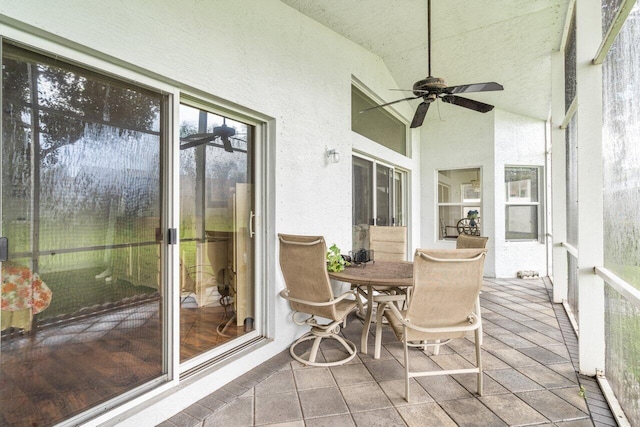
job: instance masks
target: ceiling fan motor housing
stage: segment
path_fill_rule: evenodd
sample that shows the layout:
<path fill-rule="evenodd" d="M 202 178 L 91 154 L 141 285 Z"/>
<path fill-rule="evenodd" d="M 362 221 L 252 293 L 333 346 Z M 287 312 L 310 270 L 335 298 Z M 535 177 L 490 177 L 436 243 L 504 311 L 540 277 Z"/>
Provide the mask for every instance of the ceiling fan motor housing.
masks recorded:
<path fill-rule="evenodd" d="M 418 81 L 413 84 L 413 92 L 415 96 L 420 97 L 425 97 L 425 91 L 436 94 L 442 93 L 447 86 L 446 81 L 442 78 L 429 76 L 424 79 Z"/>
<path fill-rule="evenodd" d="M 214 132 L 212 133 L 216 136 L 219 136 L 223 138 L 228 138 L 235 135 L 235 129 L 226 125 L 227 124 L 224 124 L 221 126 L 214 127 Z"/>

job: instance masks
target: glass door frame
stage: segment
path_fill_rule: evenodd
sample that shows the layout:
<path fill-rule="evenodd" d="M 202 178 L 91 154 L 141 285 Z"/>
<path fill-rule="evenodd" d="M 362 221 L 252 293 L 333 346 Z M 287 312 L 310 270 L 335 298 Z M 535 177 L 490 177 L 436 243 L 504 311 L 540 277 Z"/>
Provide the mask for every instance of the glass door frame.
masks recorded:
<path fill-rule="evenodd" d="M 257 284 L 270 283 L 265 275 L 265 236 L 263 226 L 266 209 L 266 187 L 268 181 L 265 177 L 266 166 L 267 122 L 259 116 L 249 115 L 235 109 L 231 109 L 224 103 L 205 95 L 182 92 L 176 98 L 174 104 L 174 142 L 171 147 L 174 157 L 172 161 L 175 197 L 171 200 L 174 211 L 173 217 L 176 230 L 179 230 L 180 218 L 180 138 L 179 134 L 180 126 L 179 108 L 182 103 L 211 113 L 242 122 L 253 127 L 253 149 L 251 155 L 253 182 L 253 192 L 252 196 L 253 208 L 249 228 L 253 235 L 253 259 L 254 303 L 254 329 L 237 338 L 180 363 L 180 286 L 173 286 L 172 293 L 173 299 L 172 304 L 174 332 L 173 336 L 174 344 L 172 350 L 181 380 L 212 366 L 232 355 L 237 356 L 238 349 L 242 348 L 248 352 L 258 343 L 273 335 L 267 317 L 270 301 L 266 301 L 268 293 Z M 178 235 L 171 262 L 174 271 L 172 283 L 176 284 L 180 282 L 179 274 L 180 236 Z"/>

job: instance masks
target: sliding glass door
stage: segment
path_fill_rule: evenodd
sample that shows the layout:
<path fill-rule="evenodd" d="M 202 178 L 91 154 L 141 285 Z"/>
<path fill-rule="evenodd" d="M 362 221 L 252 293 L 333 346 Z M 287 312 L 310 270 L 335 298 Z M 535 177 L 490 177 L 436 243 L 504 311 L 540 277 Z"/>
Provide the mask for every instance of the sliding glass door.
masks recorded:
<path fill-rule="evenodd" d="M 406 172 L 397 169 L 390 165 L 384 164 L 372 159 L 357 156 L 353 156 L 353 171 L 352 182 L 353 190 L 352 213 L 353 234 L 352 239 L 353 249 L 368 248 L 369 232 L 369 225 L 386 226 L 406 226 Z"/>
<path fill-rule="evenodd" d="M 2 45 L 2 131 L 0 143 L 0 257 L 1 274 L 0 425 L 52 425 L 67 421 L 75 425 L 139 396 L 170 380 L 170 373 L 182 379 L 215 363 L 220 357 L 262 339 L 262 290 L 255 287 L 255 269 L 255 225 L 255 195 L 256 170 L 263 171 L 261 153 L 256 147 L 263 123 L 220 113 L 211 105 L 185 97 L 175 110 L 171 95 L 5 41 Z M 178 281 L 172 283 L 164 266 L 178 268 Z M 176 311 L 179 315 L 178 329 L 168 319 Z M 179 361 L 172 359 L 173 345 L 179 346 Z M 179 213 L 172 211 L 174 197 L 179 199 Z M 179 127 L 172 139 L 174 116 Z M 179 165 L 177 171 L 167 165 Z"/>
<path fill-rule="evenodd" d="M 253 167 L 254 127 L 214 112 L 209 106 L 186 102 L 180 106 L 180 278 L 181 303 L 180 316 L 180 361 L 185 361 L 208 352 L 253 331 L 255 317 L 253 275 Z"/>
<path fill-rule="evenodd" d="M 168 99 L 159 93 L 6 43 L 2 44 L 1 234 L 4 238 L 2 266 L 0 361 L 0 425 L 53 425 L 151 382 L 166 373 L 163 333 L 160 258 L 163 236 L 161 232 L 163 115 Z"/>

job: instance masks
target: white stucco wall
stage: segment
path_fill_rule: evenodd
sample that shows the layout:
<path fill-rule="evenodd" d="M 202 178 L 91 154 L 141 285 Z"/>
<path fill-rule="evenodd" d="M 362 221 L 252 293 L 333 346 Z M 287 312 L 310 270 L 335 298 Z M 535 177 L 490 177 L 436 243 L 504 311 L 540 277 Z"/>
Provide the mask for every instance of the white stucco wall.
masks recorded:
<path fill-rule="evenodd" d="M 325 235 L 327 242 L 347 248 L 351 245 L 351 151 L 353 146 L 409 169 L 418 170 L 419 144 L 414 142 L 414 159 L 405 158 L 361 139 L 350 130 L 350 87 L 353 75 L 377 93 L 392 99 L 396 94 L 387 90 L 397 86 L 380 59 L 276 0 L 197 1 L 111 0 L 107 2 L 70 0 L 4 0 L 0 5 L 0 22 L 5 22 L 3 33 L 24 42 L 35 42 L 49 52 L 58 53 L 59 47 L 46 41 L 52 34 L 72 43 L 71 58 L 75 49 L 86 52 L 95 50 L 158 75 L 273 118 L 271 130 L 273 137 L 267 150 L 272 160 L 268 166 L 272 184 L 268 195 L 275 212 L 258 223 L 266 229 L 269 250 L 277 251 L 275 236 L 277 232 Z M 274 278 L 274 283 L 260 283 L 273 301 L 273 342 L 198 381 L 171 391 L 164 398 L 156 398 L 152 407 L 123 421 L 121 425 L 145 425 L 162 421 L 207 394 L 286 348 L 301 331 L 290 323 L 288 303 L 275 296 L 283 286 L 276 256 L 271 254 L 266 276 Z M 325 160 L 325 147 L 338 149 L 342 154 L 341 163 L 331 164 Z M 419 179 L 414 171 L 412 199 L 418 200 Z M 397 110 L 410 119 L 412 112 L 408 105 L 396 105 Z M 419 202 L 410 207 L 416 225 L 419 215 Z M 44 40 L 29 36 L 43 31 Z"/>
<path fill-rule="evenodd" d="M 455 242 L 438 240 L 437 194 L 437 183 L 436 170 L 470 168 L 481 168 L 482 178 L 482 234 L 489 237 L 488 250 L 484 274 L 488 277 L 516 277 L 519 270 L 535 270 L 542 276 L 547 273 L 545 244 L 537 242 L 505 242 L 505 213 L 504 166 L 544 166 L 545 154 L 545 122 L 496 109 L 489 113 L 482 114 L 441 103 L 439 112 L 434 108 L 430 109 L 429 116 L 422 129 L 421 182 L 421 244 L 425 247 L 455 247 Z"/>
<path fill-rule="evenodd" d="M 436 170 L 472 168 L 480 168 L 482 176 L 482 235 L 490 237 L 488 244 L 489 249 L 485 263 L 484 276 L 495 277 L 494 225 L 493 221 L 495 196 L 493 187 L 494 177 L 493 161 L 494 119 L 495 111 L 483 114 L 447 104 L 441 103 L 430 108 L 427 119 L 422 127 L 421 184 L 420 200 L 422 205 L 421 212 L 421 246 L 427 248 L 434 247 L 455 248 L 455 241 L 438 241 L 437 180 Z"/>
<path fill-rule="evenodd" d="M 504 172 L 505 166 L 538 166 L 543 167 L 545 163 L 545 146 L 546 130 L 544 121 L 521 116 L 503 111 L 497 110 L 495 116 L 495 175 L 493 186 L 496 190 L 495 199 L 495 231 L 496 273 L 497 277 L 516 277 L 518 270 L 531 270 L 536 271 L 542 276 L 547 275 L 547 266 L 546 247 L 543 239 L 542 243 L 535 241 L 505 241 L 505 203 L 506 199 L 504 179 Z M 544 228 L 544 214 L 540 219 L 540 226 Z M 540 183 L 544 189 L 544 182 Z"/>

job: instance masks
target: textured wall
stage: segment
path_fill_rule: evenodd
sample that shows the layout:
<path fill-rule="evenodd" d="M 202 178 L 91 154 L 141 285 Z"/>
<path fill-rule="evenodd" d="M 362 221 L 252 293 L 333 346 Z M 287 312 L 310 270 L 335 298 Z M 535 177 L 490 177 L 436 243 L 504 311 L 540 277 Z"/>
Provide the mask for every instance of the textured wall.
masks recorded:
<path fill-rule="evenodd" d="M 471 168 L 481 168 L 483 187 L 482 216 L 482 234 L 490 237 L 488 244 L 489 249 L 485 263 L 484 275 L 495 277 L 494 225 L 493 223 L 494 207 L 493 169 L 494 157 L 493 147 L 495 110 L 486 114 L 482 114 L 455 106 L 440 103 L 430 109 L 428 119 L 422 127 L 423 150 L 421 158 L 421 177 L 422 181 L 421 198 L 421 218 L 422 228 L 421 239 L 424 247 L 432 247 L 455 248 L 455 241 L 438 241 L 437 192 L 437 179 L 436 170 Z"/>
<path fill-rule="evenodd" d="M 516 277 L 517 272 L 521 270 L 535 270 L 542 276 L 547 275 L 546 247 L 544 243 L 528 241 L 505 241 L 505 202 L 504 169 L 505 165 L 514 166 L 545 166 L 545 122 L 538 120 L 501 111 L 496 111 L 495 154 L 495 176 L 494 185 L 496 189 L 495 200 L 495 227 L 496 277 Z M 544 226 L 544 218 L 542 218 L 541 226 Z"/>

